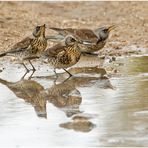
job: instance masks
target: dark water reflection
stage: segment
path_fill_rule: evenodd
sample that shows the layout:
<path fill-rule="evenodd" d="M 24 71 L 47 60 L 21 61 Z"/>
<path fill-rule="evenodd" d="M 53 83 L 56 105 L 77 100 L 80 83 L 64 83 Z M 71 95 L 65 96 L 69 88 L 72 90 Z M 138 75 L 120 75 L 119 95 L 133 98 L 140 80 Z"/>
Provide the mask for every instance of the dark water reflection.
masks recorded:
<path fill-rule="evenodd" d="M 96 67 L 75 68 L 70 71 L 76 75 L 73 77 L 64 81 L 67 75 L 65 73 L 59 74 L 60 78 L 54 84 L 54 76 L 42 76 L 38 78 L 35 76 L 30 80 L 19 80 L 23 72 L 14 73 L 14 68 L 16 67 L 6 69 L 6 71 L 1 73 L 0 84 L 0 105 L 1 109 L 0 120 L 0 147 L 13 147 L 30 146 L 38 147 L 61 146 L 148 146 L 148 94 L 147 96 L 148 88 L 148 56 L 141 56 L 143 57 L 119 58 L 114 65 L 117 69 L 119 75 L 111 77 L 110 79 L 104 76 L 100 78 L 98 74 L 102 75 L 107 73 L 103 70 Z M 52 69 L 45 74 L 52 73 Z M 35 74 L 37 75 L 41 75 L 40 73 Z"/>
<path fill-rule="evenodd" d="M 15 82 L 11 82 L 1 79 L 0 78 L 0 83 L 8 87 L 16 96 L 18 98 L 25 99 L 23 100 L 31 104 L 34 108 L 37 115 L 37 116 L 41 117 L 45 117 L 45 118 L 47 117 L 46 108 L 46 103 L 45 96 L 47 95 L 44 89 L 44 87 L 35 81 L 33 80 L 22 80 L 22 79 L 19 81 Z"/>

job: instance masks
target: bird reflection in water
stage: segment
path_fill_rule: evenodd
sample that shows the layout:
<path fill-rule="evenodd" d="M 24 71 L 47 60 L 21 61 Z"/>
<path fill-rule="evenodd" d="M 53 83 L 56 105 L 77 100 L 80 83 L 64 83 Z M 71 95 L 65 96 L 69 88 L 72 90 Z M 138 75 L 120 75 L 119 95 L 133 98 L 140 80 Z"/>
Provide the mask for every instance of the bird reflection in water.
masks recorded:
<path fill-rule="evenodd" d="M 83 73 L 90 74 L 86 76 L 76 77 L 72 77 L 63 81 L 64 76 L 65 77 L 66 77 L 65 73 L 60 74 L 61 79 L 59 80 L 62 81 L 58 84 L 55 84 L 48 88 L 48 96 L 47 98 L 49 102 L 63 111 L 64 111 L 67 117 L 72 117 L 73 122 L 62 123 L 58 125 L 61 127 L 67 129 L 72 129 L 76 131 L 84 132 L 88 132 L 92 130 L 95 126 L 89 119 L 89 118 L 83 116 L 83 112 L 81 111 L 80 110 L 80 106 L 82 102 L 82 97 L 81 93 L 78 89 L 78 87 L 83 87 L 95 85 L 97 84 L 97 87 L 105 89 L 112 89 L 114 88 L 111 83 L 108 77 L 104 76 L 106 73 L 106 72 L 103 68 L 91 67 L 86 67 L 80 68 L 74 68 L 70 69 L 72 72 L 76 74 Z M 101 77 L 94 77 L 97 76 L 92 74 L 95 73 L 100 74 Z M 52 76 L 48 76 L 45 78 L 49 79 L 53 79 Z M 81 113 L 81 117 L 80 115 Z"/>
<path fill-rule="evenodd" d="M 106 74 L 105 70 L 103 69 L 99 69 L 95 67 L 91 68 L 92 67 L 85 67 L 81 68 L 75 68 L 69 69 L 74 73 L 78 74 L 81 73 L 85 73 L 90 75 L 72 77 L 71 78 L 61 82 L 59 84 L 55 84 L 49 88 L 45 89 L 44 88 L 43 86 L 34 80 L 28 80 L 22 79 L 19 81 L 15 82 L 11 82 L 1 79 L 0 78 L 0 83 L 7 86 L 18 98 L 22 98 L 23 99 L 27 102 L 31 104 L 34 108 L 38 117 L 42 117 L 47 118 L 46 105 L 46 101 L 50 102 L 51 103 L 55 106 L 59 108 L 63 111 L 64 111 L 67 117 L 71 117 L 82 112 L 79 108 L 82 102 L 82 98 L 81 93 L 78 88 L 79 87 L 83 87 L 92 85 L 98 83 L 97 87 L 104 88 L 113 88 L 113 87 L 108 78 L 102 75 Z M 101 73 L 101 77 L 94 76 L 93 73 L 97 73 L 97 74 Z M 63 79 L 66 73 L 59 74 L 62 76 Z M 48 77 L 45 79 L 49 79 L 53 80 L 53 78 L 52 77 Z"/>
<path fill-rule="evenodd" d="M 53 104 L 57 107 L 64 111 L 68 117 L 69 117 L 80 112 L 79 109 L 79 105 L 81 104 L 82 100 L 81 94 L 79 90 L 77 89 L 76 89 L 75 85 L 71 84 L 70 80 L 68 80 L 58 84 L 54 84 L 53 86 L 48 89 L 48 98 L 47 98 L 49 102 Z"/>
<path fill-rule="evenodd" d="M 59 81 L 63 81 L 64 82 L 57 85 L 56 83 L 52 88 L 57 87 L 56 91 L 64 90 L 63 91 L 63 93 L 66 88 L 69 89 L 71 88 L 72 89 L 79 87 L 83 87 L 93 85 L 95 83 L 99 84 L 97 86 L 100 88 L 109 89 L 107 88 L 113 89 L 115 89 L 114 88 L 109 79 L 106 75 L 108 74 L 104 68 L 99 68 L 96 66 L 94 67 L 76 67 L 69 69 L 70 70 L 68 71 L 76 75 L 68 79 L 64 79 L 66 78 L 66 73 L 60 73 L 59 76 L 60 76 L 58 80 L 55 82 Z M 53 81 L 54 76 L 52 75 L 48 76 L 43 77 L 47 79 L 52 79 Z M 80 77 L 79 75 L 80 73 L 81 75 Z M 77 75 L 78 73 L 78 76 L 76 76 Z"/>
<path fill-rule="evenodd" d="M 43 86 L 36 82 L 37 81 L 31 80 L 26 80 L 22 79 L 19 81 L 15 82 L 11 82 L 1 79 L 0 78 L 0 83 L 8 87 L 18 98 L 22 98 L 23 99 L 27 102 L 31 104 L 34 108 L 37 115 L 39 117 L 47 118 L 46 105 L 46 100 L 45 98 L 47 94 L 46 93 Z"/>
<path fill-rule="evenodd" d="M 74 131 L 85 132 L 89 132 L 95 127 L 95 123 L 94 125 L 90 120 L 89 122 L 89 118 L 81 116 L 75 116 L 71 119 L 74 121 L 70 122 L 64 123 L 61 123 L 59 126 L 66 129 L 73 129 Z"/>
<path fill-rule="evenodd" d="M 76 77 L 72 77 L 63 81 L 64 78 L 66 73 L 61 73 L 60 76 L 61 79 L 59 80 L 63 82 L 58 83 L 60 84 L 55 84 L 48 89 L 48 101 L 53 104 L 57 107 L 64 111 L 68 117 L 72 117 L 72 122 L 62 123 L 58 125 L 61 127 L 67 129 L 72 129 L 76 131 L 84 132 L 88 132 L 92 130 L 95 126 L 90 120 L 89 122 L 89 118 L 83 116 L 83 112 L 79 110 L 80 106 L 82 102 L 82 97 L 80 92 L 78 89 L 78 87 L 83 87 L 90 86 L 96 84 L 97 84 L 97 87 L 105 89 L 112 89 L 114 88 L 111 83 L 108 77 L 104 76 L 106 73 L 105 69 L 101 68 L 93 67 L 82 67 L 77 68 L 79 67 L 70 69 L 70 72 L 77 74 L 81 73 L 90 74 L 86 76 Z M 53 77 L 52 76 L 48 76 L 45 78 L 49 79 L 53 79 Z M 99 77 L 93 74 L 98 74 L 101 76 Z M 80 115 L 81 113 L 81 117 Z"/>
<path fill-rule="evenodd" d="M 78 117 L 77 114 L 82 113 L 79 109 L 79 107 L 82 101 L 82 97 L 79 90 L 77 89 L 76 88 L 77 85 L 80 85 L 81 81 L 85 80 L 80 78 L 76 79 L 74 77 L 71 79 L 66 80 L 68 81 L 61 82 L 63 83 L 53 85 L 49 90 L 48 88 L 48 101 L 53 104 L 57 107 L 61 109 L 66 113 L 67 117 L 73 117 L 73 122 L 69 122 L 60 124 L 59 126 L 66 129 L 72 129 L 76 131 L 87 132 L 91 131 L 93 129 L 94 125 L 93 123 L 89 121 L 87 117 L 79 116 Z M 76 116 L 74 116 L 75 114 Z"/>

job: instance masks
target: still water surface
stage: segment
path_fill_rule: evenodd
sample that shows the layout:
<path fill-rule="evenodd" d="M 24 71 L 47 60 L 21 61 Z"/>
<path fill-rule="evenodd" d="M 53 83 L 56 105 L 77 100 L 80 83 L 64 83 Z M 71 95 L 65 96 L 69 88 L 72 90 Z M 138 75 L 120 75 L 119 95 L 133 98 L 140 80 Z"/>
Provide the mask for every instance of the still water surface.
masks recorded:
<path fill-rule="evenodd" d="M 17 65 L 3 64 L 9 67 L 0 74 L 0 147 L 38 147 L 61 146 L 121 146 L 148 146 L 148 76 L 148 56 L 142 56 L 140 57 L 131 57 L 119 58 L 116 63 L 118 71 L 117 75 L 115 75 L 108 79 L 107 77 L 100 78 L 95 74 L 77 74 L 66 81 L 58 80 L 54 83 L 54 77 L 35 77 L 30 80 L 19 80 L 23 74 L 23 69 L 17 69 Z M 44 75 L 48 75 L 53 72 L 51 68 L 48 71 L 44 70 Z M 40 75 L 43 67 L 41 67 L 41 71 L 35 73 L 35 76 Z"/>

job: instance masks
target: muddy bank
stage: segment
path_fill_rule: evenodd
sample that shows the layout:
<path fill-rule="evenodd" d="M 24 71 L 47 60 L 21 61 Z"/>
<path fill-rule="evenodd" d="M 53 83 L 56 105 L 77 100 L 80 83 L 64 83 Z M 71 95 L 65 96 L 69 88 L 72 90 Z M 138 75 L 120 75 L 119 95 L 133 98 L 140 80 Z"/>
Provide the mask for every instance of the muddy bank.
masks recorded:
<path fill-rule="evenodd" d="M 117 55 L 138 54 L 144 51 L 148 46 L 147 34 L 148 32 L 148 16 L 147 18 L 148 10 L 148 2 L 0 2 L 0 37 L 0 50 L 6 50 L 15 43 L 25 37 L 31 34 L 32 30 L 36 24 L 41 24 L 46 23 L 48 27 L 59 27 L 90 28 L 95 28 L 102 25 L 116 24 L 119 27 L 112 33 L 108 42 L 102 51 L 101 54 Z M 56 33 L 48 29 L 46 34 L 50 35 Z M 50 42 L 49 46 L 53 44 Z"/>

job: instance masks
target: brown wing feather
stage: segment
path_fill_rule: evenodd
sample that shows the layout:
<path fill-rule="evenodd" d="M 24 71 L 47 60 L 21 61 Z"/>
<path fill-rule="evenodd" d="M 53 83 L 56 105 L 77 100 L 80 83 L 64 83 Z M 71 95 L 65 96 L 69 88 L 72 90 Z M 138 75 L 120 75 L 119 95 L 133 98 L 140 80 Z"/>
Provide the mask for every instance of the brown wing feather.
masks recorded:
<path fill-rule="evenodd" d="M 81 38 L 86 38 L 84 37 L 89 38 L 96 38 L 97 37 L 92 30 L 88 29 L 78 29 L 74 32 L 78 35 L 83 37 Z"/>
<path fill-rule="evenodd" d="M 57 56 L 60 52 L 65 51 L 65 46 L 60 44 L 61 43 L 54 45 L 56 46 L 51 47 L 46 50 L 46 54 L 50 57 L 57 57 Z"/>
<path fill-rule="evenodd" d="M 29 37 L 27 37 L 21 41 L 17 43 L 8 51 L 9 53 L 18 52 L 19 50 L 23 50 L 27 48 L 31 43 L 33 39 Z"/>
<path fill-rule="evenodd" d="M 64 29 L 59 28 L 51 27 L 53 28 L 49 28 L 59 33 L 60 35 L 65 36 L 69 33 L 65 30 L 69 29 L 70 28 Z"/>
<path fill-rule="evenodd" d="M 61 35 L 65 36 L 69 34 L 71 34 L 78 38 L 82 39 L 83 40 L 88 40 L 94 43 L 96 43 L 98 41 L 98 37 L 96 36 L 92 30 L 88 29 L 79 29 L 67 28 L 63 29 L 57 28 L 50 28 L 56 31 Z"/>
<path fill-rule="evenodd" d="M 98 39 L 97 37 L 92 30 L 88 29 L 76 29 L 74 33 L 74 35 L 82 39 L 83 40 L 88 40 L 92 42 L 95 42 L 96 43 Z"/>

